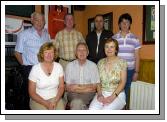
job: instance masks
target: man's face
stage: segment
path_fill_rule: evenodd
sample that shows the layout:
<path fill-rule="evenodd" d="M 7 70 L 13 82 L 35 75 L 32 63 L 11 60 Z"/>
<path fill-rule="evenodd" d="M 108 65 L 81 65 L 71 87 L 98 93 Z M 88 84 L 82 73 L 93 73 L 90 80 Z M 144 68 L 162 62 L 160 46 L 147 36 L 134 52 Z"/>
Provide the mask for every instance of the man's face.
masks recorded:
<path fill-rule="evenodd" d="M 97 16 L 95 19 L 95 24 L 96 30 L 102 30 L 104 25 L 104 21 L 102 16 Z"/>
<path fill-rule="evenodd" d="M 74 24 L 74 19 L 72 15 L 67 15 L 65 18 L 65 22 L 66 28 L 71 29 L 73 28 Z"/>
<path fill-rule="evenodd" d="M 32 18 L 32 23 L 34 27 L 37 31 L 41 31 L 44 27 L 45 23 L 44 18 L 42 15 L 37 15 Z"/>
<path fill-rule="evenodd" d="M 87 58 L 88 53 L 87 49 L 84 45 L 80 45 L 77 47 L 76 54 L 77 58 L 80 60 L 85 61 Z"/>

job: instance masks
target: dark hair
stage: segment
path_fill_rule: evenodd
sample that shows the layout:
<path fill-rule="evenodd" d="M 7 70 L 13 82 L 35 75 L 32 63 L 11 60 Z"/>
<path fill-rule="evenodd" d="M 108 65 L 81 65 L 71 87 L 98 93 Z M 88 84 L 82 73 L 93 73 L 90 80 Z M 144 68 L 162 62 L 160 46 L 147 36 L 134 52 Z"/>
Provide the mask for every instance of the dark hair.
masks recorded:
<path fill-rule="evenodd" d="M 104 21 L 104 18 L 102 14 L 97 14 L 94 18 L 94 22 L 97 17 L 102 17 Z"/>
<path fill-rule="evenodd" d="M 119 17 L 118 24 L 120 24 L 123 20 L 124 19 L 128 20 L 130 23 L 131 25 L 132 23 L 132 16 L 131 18 L 130 14 L 126 13 L 124 14 L 123 14 Z"/>
<path fill-rule="evenodd" d="M 115 55 L 117 56 L 119 50 L 119 46 L 118 41 L 112 38 L 108 38 L 105 42 L 105 46 L 107 43 L 114 42 L 115 44 L 115 48 L 116 50 Z"/>

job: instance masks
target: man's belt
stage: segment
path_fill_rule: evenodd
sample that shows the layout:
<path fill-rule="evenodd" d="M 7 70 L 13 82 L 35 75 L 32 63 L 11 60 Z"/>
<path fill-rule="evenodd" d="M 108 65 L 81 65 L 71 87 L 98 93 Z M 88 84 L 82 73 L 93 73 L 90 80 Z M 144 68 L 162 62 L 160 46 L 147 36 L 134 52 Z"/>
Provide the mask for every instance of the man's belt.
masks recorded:
<path fill-rule="evenodd" d="M 71 59 L 67 60 L 69 59 L 59 58 L 65 61 L 71 62 L 75 60 L 76 59 Z"/>

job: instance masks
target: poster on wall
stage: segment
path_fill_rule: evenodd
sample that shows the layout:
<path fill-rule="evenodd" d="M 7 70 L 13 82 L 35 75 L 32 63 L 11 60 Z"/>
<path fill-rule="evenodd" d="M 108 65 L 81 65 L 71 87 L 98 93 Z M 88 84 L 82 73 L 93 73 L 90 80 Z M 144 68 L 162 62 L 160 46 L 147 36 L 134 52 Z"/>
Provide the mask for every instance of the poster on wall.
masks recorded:
<path fill-rule="evenodd" d="M 64 18 L 65 14 L 69 13 L 68 12 L 68 8 L 63 6 L 64 5 L 49 5 L 48 21 L 48 29 L 51 39 L 54 39 L 56 35 L 56 33 L 64 28 Z"/>

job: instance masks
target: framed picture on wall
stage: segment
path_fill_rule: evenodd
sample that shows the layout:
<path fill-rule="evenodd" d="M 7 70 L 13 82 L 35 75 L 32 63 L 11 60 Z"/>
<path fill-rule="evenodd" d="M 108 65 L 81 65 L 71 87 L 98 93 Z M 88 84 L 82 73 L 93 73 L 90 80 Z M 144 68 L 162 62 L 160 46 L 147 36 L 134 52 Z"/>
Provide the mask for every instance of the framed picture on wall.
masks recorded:
<path fill-rule="evenodd" d="M 155 5 L 144 5 L 143 8 L 143 44 L 155 44 Z"/>
<path fill-rule="evenodd" d="M 107 31 L 108 30 L 112 31 L 113 29 L 113 13 L 111 12 L 103 15 L 104 19 L 104 27 Z M 89 19 L 88 20 L 88 33 L 92 32 L 95 28 L 94 19 L 95 18 L 91 18 Z"/>

